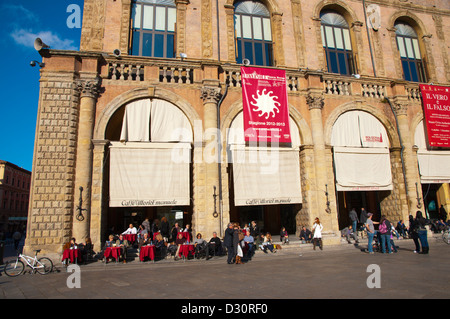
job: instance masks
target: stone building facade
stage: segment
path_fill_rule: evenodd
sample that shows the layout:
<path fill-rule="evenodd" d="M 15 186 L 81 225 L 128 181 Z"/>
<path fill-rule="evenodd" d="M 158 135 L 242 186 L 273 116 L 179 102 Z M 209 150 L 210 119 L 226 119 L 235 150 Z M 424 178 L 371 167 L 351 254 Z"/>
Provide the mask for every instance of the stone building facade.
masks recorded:
<path fill-rule="evenodd" d="M 299 233 L 301 225 L 311 225 L 315 217 L 319 217 L 324 225 L 324 242 L 339 243 L 339 229 L 348 223 L 348 212 L 352 206 L 369 208 L 379 218 L 382 213 L 393 221 L 405 220 L 418 209 L 424 209 L 424 197 L 430 188 L 421 182 L 415 134 L 423 116 L 418 80 L 408 77 L 409 72 L 423 74 L 427 83 L 448 86 L 450 81 L 449 49 L 447 42 L 450 37 L 450 4 L 445 0 L 374 0 L 365 2 L 379 11 L 380 15 L 365 17 L 363 1 L 355 0 L 264 0 L 248 3 L 220 0 L 131 1 L 85 0 L 80 51 L 41 50 L 45 67 L 41 69 L 40 89 L 26 249 L 40 248 L 50 253 L 61 253 L 63 244 L 73 237 L 80 241 L 89 236 L 98 248 L 111 231 L 123 231 L 128 224 L 144 217 L 155 219 L 170 213 L 172 208 L 149 207 L 122 208 L 110 207 L 111 144 L 119 141 L 125 107 L 131 103 L 145 99 L 166 101 L 181 110 L 192 128 L 191 158 L 189 186 L 190 204 L 178 208 L 183 221 L 208 238 L 214 231 L 222 233 L 229 221 L 248 222 L 248 218 L 259 220 L 264 228 L 276 234 L 280 226 L 290 224 L 290 232 Z M 299 133 L 299 156 L 302 203 L 293 205 L 265 205 L 244 208 L 234 205 L 232 165 L 227 162 L 227 130 L 243 109 L 240 73 L 239 44 L 248 42 L 255 48 L 266 44 L 270 63 L 265 66 L 286 70 L 290 117 Z M 338 191 L 336 180 L 336 148 L 333 128 L 342 115 L 358 110 L 382 125 L 388 140 L 386 151 L 390 162 L 391 186 L 388 190 L 366 187 Z M 164 7 L 166 20 L 174 24 L 165 27 L 162 33 L 150 33 L 151 27 L 144 27 L 143 18 L 158 22 L 161 16 L 144 16 L 151 6 L 154 11 Z M 449 182 L 444 178 L 432 186 L 437 202 L 450 211 Z M 212 144 L 214 150 L 220 145 L 221 164 L 205 160 Z M 415 50 L 416 55 L 405 56 L 399 40 L 405 38 Z M 150 34 L 160 41 L 143 57 Z M 238 30 L 235 24 L 239 15 L 253 23 Z M 208 129 L 220 128 L 220 139 L 205 134 Z M 253 65 L 260 57 L 255 49 L 249 57 Z M 269 28 L 258 30 L 259 19 Z M 268 32 L 262 42 L 255 34 Z M 253 30 L 250 41 L 242 34 Z M 413 71 L 405 71 L 405 65 L 415 66 Z M 346 53 L 345 60 L 334 58 Z"/>
<path fill-rule="evenodd" d="M 29 200 L 31 176 L 31 172 L 7 161 L 0 160 L 0 231 L 1 233 L 10 235 L 17 230 L 23 232 L 27 223 L 28 210 L 29 206 Z"/>

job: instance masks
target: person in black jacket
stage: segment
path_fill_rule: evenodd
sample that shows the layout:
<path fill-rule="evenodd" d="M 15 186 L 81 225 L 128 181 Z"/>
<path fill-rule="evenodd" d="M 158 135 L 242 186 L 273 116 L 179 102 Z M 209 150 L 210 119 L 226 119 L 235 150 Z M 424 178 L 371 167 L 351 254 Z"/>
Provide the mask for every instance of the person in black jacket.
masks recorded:
<path fill-rule="evenodd" d="M 418 235 L 420 243 L 422 247 L 422 251 L 418 253 L 423 254 L 428 254 L 429 251 L 429 247 L 427 239 L 427 230 L 425 227 L 425 225 L 429 224 L 429 221 L 422 216 L 422 212 L 421 211 L 417 211 L 415 220 L 418 226 Z"/>
<path fill-rule="evenodd" d="M 169 223 L 168 222 L 166 217 L 162 217 L 161 219 L 160 230 L 162 236 L 165 242 L 168 242 L 170 235 Z"/>
<path fill-rule="evenodd" d="M 419 253 L 420 251 L 420 246 L 418 238 L 418 225 L 413 216 L 411 215 L 409 215 L 409 228 L 408 230 L 410 238 L 412 238 L 415 244 L 415 249 L 414 253 Z"/>
<path fill-rule="evenodd" d="M 229 222 L 228 227 L 225 232 L 224 241 L 224 245 L 227 249 L 228 254 L 227 263 L 229 264 L 233 264 L 233 261 L 235 253 L 234 251 L 233 244 L 233 235 L 234 233 L 233 224 Z"/>

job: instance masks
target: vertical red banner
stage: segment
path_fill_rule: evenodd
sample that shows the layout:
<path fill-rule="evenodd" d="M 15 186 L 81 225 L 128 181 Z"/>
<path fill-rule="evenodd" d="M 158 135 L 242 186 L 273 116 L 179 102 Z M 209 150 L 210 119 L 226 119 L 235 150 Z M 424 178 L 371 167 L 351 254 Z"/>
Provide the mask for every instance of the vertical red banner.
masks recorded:
<path fill-rule="evenodd" d="M 421 83 L 420 88 L 422 96 L 423 106 L 429 146 L 432 147 L 439 147 L 450 148 L 450 87 L 446 87 L 430 85 L 422 85 Z"/>
<path fill-rule="evenodd" d="M 286 84 L 286 75 L 284 70 L 269 69 L 248 67 L 241 67 L 241 77 L 242 85 L 245 139 L 246 143 L 247 142 L 291 143 L 291 139 L 289 123 L 289 112 L 287 91 Z"/>

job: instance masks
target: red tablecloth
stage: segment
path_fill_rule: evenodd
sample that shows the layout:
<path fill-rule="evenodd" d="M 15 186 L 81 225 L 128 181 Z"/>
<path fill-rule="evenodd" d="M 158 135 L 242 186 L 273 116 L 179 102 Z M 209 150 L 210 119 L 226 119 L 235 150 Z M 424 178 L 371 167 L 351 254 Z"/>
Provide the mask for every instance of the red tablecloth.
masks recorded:
<path fill-rule="evenodd" d="M 186 258 L 187 258 L 190 251 L 194 252 L 195 248 L 196 247 L 192 244 L 182 244 L 179 251 L 179 257 L 183 256 L 182 255 Z"/>
<path fill-rule="evenodd" d="M 137 234 L 126 234 L 122 236 L 124 237 L 123 238 L 129 242 L 129 244 L 132 244 L 136 242 L 137 238 Z"/>
<path fill-rule="evenodd" d="M 151 245 L 147 246 L 142 246 L 140 249 L 139 257 L 141 262 L 143 262 L 146 256 L 147 257 L 153 261 L 155 256 L 155 247 L 154 245 Z"/>
<path fill-rule="evenodd" d="M 82 262 L 81 261 L 81 253 L 79 249 L 65 249 L 63 253 L 62 261 L 64 261 L 67 259 L 71 260 L 70 261 L 70 263 L 74 263 L 74 261 Z"/>
<path fill-rule="evenodd" d="M 182 235 L 187 241 L 192 242 L 192 237 L 190 233 L 188 232 L 181 232 Z M 177 239 L 178 237 L 178 235 L 180 232 L 177 235 Z"/>
<path fill-rule="evenodd" d="M 105 260 L 109 258 L 115 258 L 117 262 L 119 260 L 121 253 L 121 248 L 119 247 L 109 247 L 105 249 L 104 256 Z"/>

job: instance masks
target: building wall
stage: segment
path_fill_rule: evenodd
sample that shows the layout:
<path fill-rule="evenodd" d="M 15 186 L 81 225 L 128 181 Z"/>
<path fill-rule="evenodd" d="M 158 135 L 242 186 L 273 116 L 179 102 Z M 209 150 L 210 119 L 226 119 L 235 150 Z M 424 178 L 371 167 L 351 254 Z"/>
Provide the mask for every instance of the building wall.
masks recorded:
<path fill-rule="evenodd" d="M 89 235 L 98 246 L 105 235 L 106 212 L 108 203 L 107 176 L 108 141 L 106 132 L 109 121 L 120 107 L 135 99 L 146 97 L 164 98 L 178 106 L 186 114 L 194 128 L 194 157 L 192 182 L 193 210 L 192 220 L 194 231 L 208 235 L 223 228 L 229 220 L 230 207 L 227 164 L 221 166 L 223 192 L 222 217 L 212 218 L 212 188 L 218 181 L 217 168 L 200 160 L 207 144 L 202 134 L 208 127 L 220 127 L 223 137 L 232 120 L 243 109 L 240 82 L 240 66 L 236 64 L 234 53 L 233 1 L 219 0 L 219 35 L 217 31 L 216 2 L 203 0 L 177 0 L 177 53 L 187 53 L 188 59 L 159 59 L 128 56 L 129 31 L 131 0 L 85 0 L 80 52 L 50 50 L 43 55 L 46 66 L 42 70 L 36 134 L 31 200 L 26 248 L 40 247 L 52 252 L 60 252 L 63 244 L 76 234 Z M 361 1 L 325 0 L 304 1 L 298 0 L 263 1 L 271 14 L 276 66 L 287 71 L 290 113 L 299 128 L 302 144 L 300 151 L 301 184 L 304 201 L 296 217 L 297 225 L 310 225 L 317 215 L 324 222 L 326 241 L 339 242 L 337 204 L 331 144 L 331 129 L 337 118 L 346 111 L 356 109 L 370 112 L 386 127 L 390 140 L 394 190 L 380 200 L 381 210 L 394 220 L 407 218 L 417 205 L 415 183 L 420 181 L 416 156 L 413 146 L 415 125 L 423 118 L 417 83 L 404 82 L 395 37 L 394 23 L 398 17 L 412 23 L 418 33 L 421 47 L 426 56 L 429 80 L 437 84 L 448 85 L 450 81 L 449 52 L 446 42 L 450 37 L 450 3 L 444 0 L 428 1 L 378 0 L 369 2 L 380 6 L 382 27 L 377 31 L 369 30 L 374 54 L 377 78 L 374 74 Z M 324 8 L 334 9 L 344 15 L 349 23 L 360 79 L 327 73 L 320 31 L 320 11 Z M 81 184 L 84 188 L 84 221 L 77 220 Z M 215 121 L 214 111 L 228 83 L 227 95 L 220 107 L 220 124 Z M 226 159 L 226 140 L 222 139 L 222 159 Z M 121 49 L 122 55 L 119 60 L 111 54 L 116 49 Z M 325 184 L 328 188 L 330 204 L 326 205 Z M 138 77 L 130 76 L 133 70 Z M 180 78 L 170 75 L 179 74 Z"/>
<path fill-rule="evenodd" d="M 0 232 L 7 233 L 17 230 L 23 231 L 26 224 L 26 220 L 22 220 L 28 216 L 30 182 L 32 173 L 11 163 L 4 161 L 0 161 Z M 15 220 L 10 220 L 11 218 Z"/>

